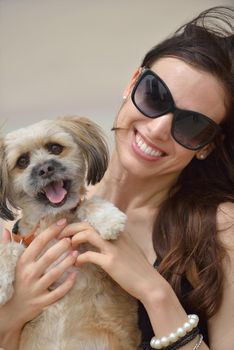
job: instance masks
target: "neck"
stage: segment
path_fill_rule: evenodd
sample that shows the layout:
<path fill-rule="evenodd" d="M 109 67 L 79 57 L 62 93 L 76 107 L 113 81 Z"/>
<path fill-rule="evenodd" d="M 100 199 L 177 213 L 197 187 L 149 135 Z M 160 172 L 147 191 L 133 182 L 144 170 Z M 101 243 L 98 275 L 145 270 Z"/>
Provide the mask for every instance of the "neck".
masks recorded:
<path fill-rule="evenodd" d="M 121 167 L 117 159 L 117 155 L 114 153 L 112 157 L 108 168 L 103 179 L 98 185 L 96 185 L 94 190 L 95 194 L 112 202 L 121 210 L 125 212 L 133 209 L 145 207 L 149 209 L 152 208 L 153 211 L 160 206 L 161 203 L 167 198 L 169 190 L 175 182 L 175 176 L 158 176 L 150 178 L 142 178 L 130 173 Z"/>

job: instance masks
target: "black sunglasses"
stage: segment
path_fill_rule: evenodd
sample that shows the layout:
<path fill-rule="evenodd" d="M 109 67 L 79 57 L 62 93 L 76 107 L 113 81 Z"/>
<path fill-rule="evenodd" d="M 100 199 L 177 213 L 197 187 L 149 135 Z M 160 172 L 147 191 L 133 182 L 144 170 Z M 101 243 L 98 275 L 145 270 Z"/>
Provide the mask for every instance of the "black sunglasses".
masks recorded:
<path fill-rule="evenodd" d="M 208 117 L 200 113 L 194 111 L 179 109 L 176 106 L 171 93 L 164 81 L 155 73 L 148 68 L 144 68 L 133 89 L 131 96 L 132 101 L 137 109 L 145 116 L 151 118 L 156 118 L 164 115 L 170 112 L 173 112 L 173 118 L 171 132 L 172 136 L 179 144 L 188 149 L 193 150 L 197 150 L 201 148 L 212 141 L 216 135 L 222 131 L 221 127 Z"/>

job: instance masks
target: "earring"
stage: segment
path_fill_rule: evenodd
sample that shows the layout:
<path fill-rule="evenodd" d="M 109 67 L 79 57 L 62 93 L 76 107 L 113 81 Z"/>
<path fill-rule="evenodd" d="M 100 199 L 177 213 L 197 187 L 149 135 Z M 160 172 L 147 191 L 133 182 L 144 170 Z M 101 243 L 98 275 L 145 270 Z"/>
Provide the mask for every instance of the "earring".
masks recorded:
<path fill-rule="evenodd" d="M 205 154 L 196 154 L 196 158 L 199 160 L 204 160 L 206 158 Z"/>
<path fill-rule="evenodd" d="M 123 100 L 126 100 L 127 98 L 128 97 L 124 95 L 123 98 Z"/>

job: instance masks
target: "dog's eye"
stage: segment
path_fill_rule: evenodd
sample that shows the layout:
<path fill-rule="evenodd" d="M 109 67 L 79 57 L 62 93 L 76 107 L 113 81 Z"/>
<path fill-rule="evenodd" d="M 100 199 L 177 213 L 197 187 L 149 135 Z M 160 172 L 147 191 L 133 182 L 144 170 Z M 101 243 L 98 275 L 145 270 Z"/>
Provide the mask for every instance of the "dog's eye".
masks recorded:
<path fill-rule="evenodd" d="M 23 169 L 27 168 L 27 165 L 28 167 L 30 161 L 29 154 L 24 154 L 20 156 L 17 161 L 16 164 L 18 168 Z"/>
<path fill-rule="evenodd" d="M 54 143 L 49 143 L 51 144 L 47 144 L 47 148 L 50 153 L 57 155 L 61 154 L 64 148 L 62 145 Z"/>

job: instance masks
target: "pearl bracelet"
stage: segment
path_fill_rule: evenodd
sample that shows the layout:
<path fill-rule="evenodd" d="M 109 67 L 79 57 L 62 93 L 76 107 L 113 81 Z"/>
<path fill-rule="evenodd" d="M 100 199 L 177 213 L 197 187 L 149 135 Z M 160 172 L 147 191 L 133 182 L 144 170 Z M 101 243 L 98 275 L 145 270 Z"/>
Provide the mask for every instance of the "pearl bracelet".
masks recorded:
<path fill-rule="evenodd" d="M 192 315 L 188 315 L 188 319 L 183 325 L 183 326 L 178 328 L 175 332 L 171 333 L 167 336 L 162 337 L 158 339 L 154 336 L 151 340 L 150 345 L 153 349 L 161 349 L 165 348 L 169 345 L 175 343 L 178 339 L 183 337 L 186 334 L 196 327 L 199 321 L 199 317 L 194 314 L 190 314 Z"/>

